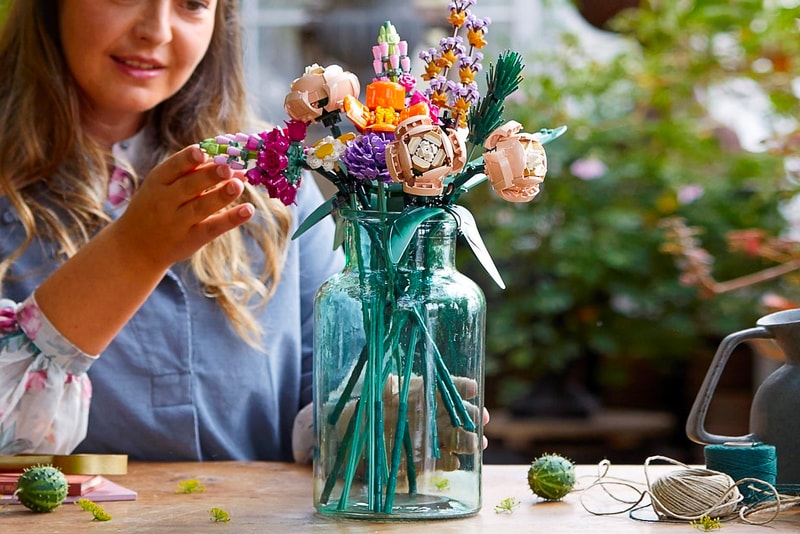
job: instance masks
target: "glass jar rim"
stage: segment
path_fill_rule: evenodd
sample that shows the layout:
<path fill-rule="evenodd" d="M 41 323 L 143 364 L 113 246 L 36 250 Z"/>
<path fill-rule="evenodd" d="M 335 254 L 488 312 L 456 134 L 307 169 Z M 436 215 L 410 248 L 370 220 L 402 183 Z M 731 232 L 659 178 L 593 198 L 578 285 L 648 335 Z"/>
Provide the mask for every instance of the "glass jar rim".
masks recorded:
<path fill-rule="evenodd" d="M 340 207 L 338 210 L 340 216 L 346 220 L 350 221 L 361 220 L 386 221 L 392 221 L 397 219 L 407 211 L 387 211 L 371 210 L 355 209 L 348 207 Z M 456 219 L 453 214 L 443 210 L 442 212 L 429 218 L 424 220 L 421 224 L 429 222 L 434 223 L 447 223 L 449 222 L 456 223 Z"/>

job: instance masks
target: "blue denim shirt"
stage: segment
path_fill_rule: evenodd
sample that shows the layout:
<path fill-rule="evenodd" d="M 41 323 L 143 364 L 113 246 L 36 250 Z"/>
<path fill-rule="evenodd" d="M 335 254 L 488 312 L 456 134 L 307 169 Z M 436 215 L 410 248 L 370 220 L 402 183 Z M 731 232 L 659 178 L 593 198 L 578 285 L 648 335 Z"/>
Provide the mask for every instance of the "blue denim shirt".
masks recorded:
<path fill-rule="evenodd" d="M 235 333 L 225 315 L 213 299 L 206 297 L 189 268 L 183 264 L 174 265 L 133 318 L 88 370 L 92 389 L 87 435 L 75 452 L 125 453 L 132 459 L 167 461 L 194 460 L 259 460 L 292 461 L 291 435 L 294 417 L 300 408 L 311 401 L 313 298 L 320 284 L 343 266 L 342 254 L 332 250 L 334 224 L 328 217 L 298 239 L 290 243 L 282 277 L 277 284 L 275 294 L 259 316 L 264 332 L 265 353 L 252 348 Z M 52 244 L 36 239 L 13 265 L 12 271 L 3 286 L 1 297 L 19 303 L 30 296 L 43 279 L 57 266 Z M 7 257 L 23 240 L 23 228 L 8 199 L 0 196 L 0 257 Z M 322 197 L 312 178 L 306 176 L 293 211 L 294 227 L 322 202 Z M 24 410 L 24 401 L 14 406 L 0 406 L 0 416 L 9 416 L 9 410 Z M 11 366 L 4 363 L 0 343 L 0 373 L 10 372 Z M 19 420 L 35 415 L 17 413 Z M 18 381 L 30 380 L 24 372 Z"/>

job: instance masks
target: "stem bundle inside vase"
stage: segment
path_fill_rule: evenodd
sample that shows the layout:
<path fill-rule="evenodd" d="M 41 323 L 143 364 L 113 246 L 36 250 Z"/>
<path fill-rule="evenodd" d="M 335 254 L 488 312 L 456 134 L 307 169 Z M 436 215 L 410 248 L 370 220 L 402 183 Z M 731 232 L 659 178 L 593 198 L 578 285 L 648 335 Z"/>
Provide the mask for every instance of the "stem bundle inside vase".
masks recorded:
<path fill-rule="evenodd" d="M 477 438 L 474 416 L 478 408 L 472 404 L 473 416 L 456 385 L 430 325 L 439 330 L 443 326 L 427 315 L 431 309 L 438 313 L 438 306 L 430 306 L 431 280 L 438 281 L 433 273 L 441 259 L 441 246 L 452 247 L 455 227 L 454 221 L 432 222 L 421 230 L 437 235 L 446 227 L 453 234 L 446 246 L 429 237 L 413 240 L 405 263 L 394 264 L 388 259 L 386 214 L 376 214 L 376 221 L 360 221 L 358 215 L 348 227 L 352 265 L 355 270 L 353 278 L 353 301 L 361 314 L 363 337 L 353 345 L 353 364 L 341 385 L 331 389 L 339 395 L 319 424 L 327 426 L 327 431 L 341 434 L 331 468 L 326 474 L 320 500 L 322 505 L 332 504 L 341 513 L 351 504 L 354 482 L 360 487 L 356 500 L 365 494 L 365 508 L 372 513 L 392 514 L 399 487 L 407 497 L 418 494 L 417 472 L 447 472 L 435 466 L 438 459 L 455 453 L 449 443 L 444 454 L 440 447 L 439 418 L 449 420 L 448 428 L 471 433 Z M 472 394 L 477 396 L 477 378 L 470 378 L 476 387 Z M 341 488 L 331 504 L 332 495 L 337 486 Z M 444 462 L 448 467 L 456 463 L 447 457 Z M 317 431 L 325 435 L 326 427 Z"/>

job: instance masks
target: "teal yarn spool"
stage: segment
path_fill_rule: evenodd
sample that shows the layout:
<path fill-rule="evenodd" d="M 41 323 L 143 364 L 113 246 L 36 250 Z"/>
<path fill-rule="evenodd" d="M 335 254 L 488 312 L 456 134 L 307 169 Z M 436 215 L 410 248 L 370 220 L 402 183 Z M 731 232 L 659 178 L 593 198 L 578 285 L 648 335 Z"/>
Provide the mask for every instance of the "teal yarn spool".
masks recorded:
<path fill-rule="evenodd" d="M 707 469 L 724 473 L 730 476 L 735 482 L 745 478 L 752 478 L 760 480 L 775 486 L 777 477 L 778 461 L 775 447 L 761 443 L 728 444 L 708 445 L 704 448 L 704 455 Z M 762 501 L 770 492 L 766 486 L 751 488 L 746 484 L 741 484 L 739 489 L 744 498 L 744 503 L 753 504 Z M 757 486 L 753 483 L 748 485 Z"/>

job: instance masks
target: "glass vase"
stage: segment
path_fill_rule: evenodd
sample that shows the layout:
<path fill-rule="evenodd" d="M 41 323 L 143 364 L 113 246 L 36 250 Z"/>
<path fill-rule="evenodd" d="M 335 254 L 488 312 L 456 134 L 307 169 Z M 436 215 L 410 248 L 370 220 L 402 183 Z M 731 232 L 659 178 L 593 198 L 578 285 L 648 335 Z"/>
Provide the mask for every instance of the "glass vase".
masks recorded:
<path fill-rule="evenodd" d="M 317 292 L 314 311 L 315 331 L 314 404 L 315 410 L 314 505 L 321 514 L 332 517 L 383 520 L 421 520 L 462 517 L 477 513 L 481 505 L 482 427 L 486 302 L 480 287 L 455 269 L 456 221 L 446 212 L 423 222 L 410 232 L 410 241 L 398 238 L 398 214 L 342 210 L 346 263 L 343 271 L 330 278 Z M 396 250 L 407 242 L 401 256 Z"/>

